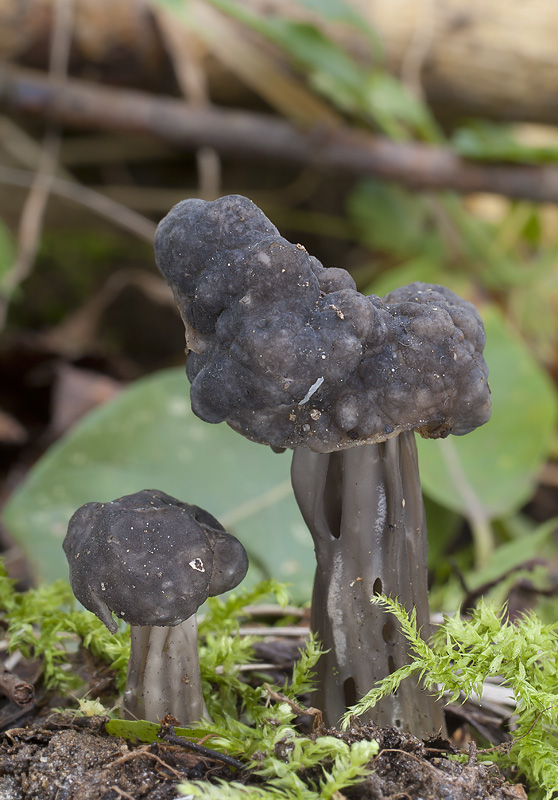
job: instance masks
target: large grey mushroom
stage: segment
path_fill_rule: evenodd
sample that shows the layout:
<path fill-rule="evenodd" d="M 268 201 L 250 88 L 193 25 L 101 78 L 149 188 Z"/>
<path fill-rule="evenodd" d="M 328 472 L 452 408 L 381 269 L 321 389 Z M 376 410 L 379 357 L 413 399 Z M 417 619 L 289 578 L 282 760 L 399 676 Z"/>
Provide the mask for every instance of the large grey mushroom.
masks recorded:
<path fill-rule="evenodd" d="M 419 625 L 428 634 L 427 541 L 414 431 L 431 438 L 465 434 L 487 421 L 491 410 L 486 367 L 482 354 L 485 338 L 481 319 L 472 305 L 444 287 L 415 282 L 382 298 L 360 295 L 350 274 L 339 268 L 325 268 L 303 248 L 286 241 L 261 211 L 247 197 L 229 196 L 210 203 L 195 199 L 180 202 L 159 225 L 155 245 L 156 262 L 170 284 L 186 328 L 187 366 L 193 412 L 210 423 L 225 422 L 248 438 L 280 450 L 293 449 L 292 480 L 296 499 L 315 542 L 317 568 L 312 601 L 312 625 L 327 651 L 318 664 L 318 703 L 328 723 L 335 725 L 348 707 L 362 697 L 374 684 L 408 661 L 407 643 L 399 630 L 369 600 L 378 592 L 398 597 L 408 609 L 415 608 Z M 394 697 L 386 699 L 372 712 L 376 723 L 404 726 L 418 735 L 439 729 L 444 718 L 433 698 L 406 681 Z"/>
<path fill-rule="evenodd" d="M 248 565 L 246 553 L 240 542 L 228 533 L 212 515 L 198 507 L 184 503 L 160 491 L 144 490 L 107 503 L 86 503 L 71 518 L 63 546 L 70 566 L 70 582 L 77 599 L 100 618 L 113 634 L 117 629 L 115 615 L 131 625 L 131 651 L 123 704 L 124 716 L 157 722 L 169 713 L 184 724 L 201 719 L 205 712 L 198 657 L 196 611 L 206 599 L 234 588 L 245 576 Z"/>

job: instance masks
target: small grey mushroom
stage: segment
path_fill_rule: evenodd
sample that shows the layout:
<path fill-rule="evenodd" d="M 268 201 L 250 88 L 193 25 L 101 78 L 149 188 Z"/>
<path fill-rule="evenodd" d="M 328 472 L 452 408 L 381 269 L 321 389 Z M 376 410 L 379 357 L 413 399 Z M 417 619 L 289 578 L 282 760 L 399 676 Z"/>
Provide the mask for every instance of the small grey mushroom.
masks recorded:
<path fill-rule="evenodd" d="M 249 563 L 242 543 L 226 532 L 213 516 L 199 507 L 186 504 L 158 490 L 144 490 L 107 503 L 88 503 L 77 510 L 71 518 L 63 546 L 70 566 L 70 583 L 77 599 L 100 618 L 113 634 L 118 626 L 113 614 L 131 625 L 131 652 L 124 698 L 124 714 L 130 717 L 157 721 L 170 712 L 183 723 L 199 719 L 205 714 L 198 661 L 196 611 L 207 598 L 232 589 L 244 578 Z"/>
<path fill-rule="evenodd" d="M 428 635 L 427 539 L 414 432 L 431 439 L 465 434 L 488 421 L 491 407 L 483 349 L 486 337 L 477 309 L 445 287 L 416 282 L 380 298 L 359 293 L 351 276 L 340 268 L 325 268 L 301 246 L 288 242 L 250 199 L 232 194 L 209 203 L 195 198 L 180 202 L 160 223 L 155 239 L 155 260 L 172 289 L 186 329 L 187 363 L 192 410 L 210 424 L 226 421 L 235 431 L 278 452 L 293 448 L 291 478 L 296 499 L 314 540 L 317 564 L 312 601 L 312 626 L 327 651 L 317 664 L 318 692 L 312 703 L 322 708 L 326 724 L 335 725 L 346 710 L 370 690 L 375 683 L 409 661 L 408 645 L 401 631 L 369 599 L 375 594 L 396 595 L 409 611 L 415 607 L 419 626 Z M 394 697 L 385 698 L 368 716 L 379 724 L 401 726 L 420 736 L 438 731 L 443 724 L 442 710 L 421 686 L 405 681 Z"/>

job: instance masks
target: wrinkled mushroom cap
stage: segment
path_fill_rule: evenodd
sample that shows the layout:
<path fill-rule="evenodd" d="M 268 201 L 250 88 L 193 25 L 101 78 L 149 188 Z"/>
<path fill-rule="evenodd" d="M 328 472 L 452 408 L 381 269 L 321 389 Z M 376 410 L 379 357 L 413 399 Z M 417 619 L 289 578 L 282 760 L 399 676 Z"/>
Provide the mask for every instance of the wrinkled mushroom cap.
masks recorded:
<path fill-rule="evenodd" d="M 143 626 L 174 626 L 192 616 L 207 598 L 233 588 L 245 577 L 248 565 L 246 553 L 240 542 L 225 531 L 214 517 L 196 506 L 186 504 L 160 491 L 145 490 L 108 503 L 88 503 L 76 511 L 70 521 L 64 545 L 70 568 L 70 581 L 75 595 L 84 606 L 98 616 L 113 633 L 117 627 L 111 611 L 129 624 Z"/>
<path fill-rule="evenodd" d="M 303 445 L 317 452 L 328 452 L 361 444 L 379 442 L 412 428 L 431 438 L 467 433 L 487 421 L 490 415 L 490 394 L 487 382 L 487 367 L 482 355 L 486 336 L 476 308 L 444 287 L 415 282 L 382 298 L 359 294 L 351 277 L 344 269 L 325 268 L 302 247 L 287 242 L 256 205 L 242 196 L 227 196 L 215 201 L 186 200 L 176 206 L 159 225 L 155 243 L 156 262 L 172 288 L 186 328 L 187 365 L 193 411 L 205 421 L 216 423 L 224 421 L 250 439 L 281 449 Z"/>

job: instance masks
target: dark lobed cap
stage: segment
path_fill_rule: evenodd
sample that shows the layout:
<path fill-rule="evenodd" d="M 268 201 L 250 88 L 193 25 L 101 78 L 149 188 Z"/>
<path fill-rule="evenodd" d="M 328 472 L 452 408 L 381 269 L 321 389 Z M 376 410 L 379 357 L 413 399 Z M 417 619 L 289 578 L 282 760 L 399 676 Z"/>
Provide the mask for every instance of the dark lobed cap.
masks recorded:
<path fill-rule="evenodd" d="M 490 397 L 487 366 L 482 355 L 485 341 L 483 325 L 474 306 L 445 287 L 416 282 L 393 292 L 383 298 L 359 294 L 349 273 L 339 268 L 325 268 L 301 246 L 286 241 L 258 207 L 245 197 L 233 195 L 211 202 L 185 199 L 160 222 L 155 241 L 156 262 L 172 289 L 186 327 L 187 373 L 191 383 L 192 410 L 202 419 L 214 423 L 223 421 L 252 440 L 281 449 L 302 445 L 320 453 L 380 441 L 412 429 L 430 438 L 467 433 L 490 419 Z"/>
<path fill-rule="evenodd" d="M 207 598 L 234 588 L 245 576 L 248 565 L 246 553 L 241 543 L 226 531 L 212 515 L 196 506 L 184 503 L 160 491 L 144 490 L 107 503 L 88 503 L 79 508 L 71 518 L 63 546 L 70 566 L 70 580 L 75 596 L 88 609 L 97 615 L 112 633 L 118 628 L 111 611 L 129 624 L 143 626 L 174 626 L 191 617 Z"/>

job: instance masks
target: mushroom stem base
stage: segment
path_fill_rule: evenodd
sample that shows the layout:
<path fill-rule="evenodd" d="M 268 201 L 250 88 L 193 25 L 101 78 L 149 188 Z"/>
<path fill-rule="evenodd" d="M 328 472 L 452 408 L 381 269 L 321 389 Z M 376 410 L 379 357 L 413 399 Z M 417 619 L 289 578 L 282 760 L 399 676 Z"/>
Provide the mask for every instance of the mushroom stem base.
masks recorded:
<path fill-rule="evenodd" d="M 123 716 L 128 719 L 143 719 L 158 723 L 166 714 L 172 714 L 182 725 L 208 717 L 203 698 L 198 655 L 197 621 L 194 615 L 178 625 L 170 627 L 131 626 L 131 652 L 123 701 Z"/>
<path fill-rule="evenodd" d="M 336 725 L 347 709 L 361 698 L 380 680 L 409 662 L 408 644 L 392 616 L 370 603 L 370 597 L 380 594 L 396 597 L 409 610 L 416 609 L 418 625 L 427 637 L 430 629 L 427 576 L 427 549 L 426 528 L 414 434 L 409 431 L 383 443 L 366 445 L 323 455 L 300 447 L 294 451 L 292 470 L 293 489 L 300 509 L 313 537 L 317 560 L 312 606 L 311 624 L 326 652 L 317 664 L 318 689 L 312 703 L 323 710 L 325 724 Z M 364 717 L 382 726 L 394 725 L 420 736 L 437 732 L 444 728 L 443 713 L 435 699 L 410 678 L 403 682 L 395 695 L 386 698 Z"/>

